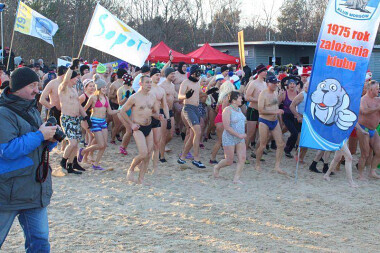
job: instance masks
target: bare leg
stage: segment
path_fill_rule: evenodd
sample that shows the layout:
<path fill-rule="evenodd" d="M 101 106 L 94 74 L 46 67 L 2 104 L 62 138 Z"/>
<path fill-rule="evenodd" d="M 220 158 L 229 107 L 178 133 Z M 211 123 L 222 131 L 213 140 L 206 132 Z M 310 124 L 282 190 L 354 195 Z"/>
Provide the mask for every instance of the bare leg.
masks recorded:
<path fill-rule="evenodd" d="M 276 153 L 276 158 L 275 169 L 279 174 L 283 174 L 286 175 L 287 173 L 281 170 L 280 165 L 281 160 L 283 156 L 284 149 L 285 143 L 283 140 L 283 138 L 281 128 L 279 124 L 277 124 L 277 126 L 273 129 L 272 134 L 277 146 Z"/>
<path fill-rule="evenodd" d="M 220 169 L 224 167 L 232 165 L 233 163 L 234 154 L 235 146 L 226 146 L 222 147 L 224 148 L 225 159 L 222 159 L 218 164 L 214 166 L 213 172 L 214 178 L 218 178 L 219 176 Z M 244 161 L 245 163 L 245 160 Z"/>
<path fill-rule="evenodd" d="M 153 173 L 156 173 L 158 169 L 159 151 L 160 144 L 161 138 L 161 131 L 162 125 L 161 127 L 155 128 L 152 129 L 153 134 L 153 138 L 154 142 L 152 158 L 153 162 Z M 165 127 L 166 129 L 166 125 L 165 123 Z M 161 124 L 163 123 L 162 121 Z"/>
<path fill-rule="evenodd" d="M 138 154 L 133 160 L 128 170 L 127 176 L 127 180 L 130 181 L 135 182 L 134 175 L 133 175 L 135 167 L 141 163 L 144 159 L 149 158 L 148 148 L 147 146 L 146 139 L 144 135 L 141 131 L 137 130 L 139 131 L 134 131 L 133 134 L 137 148 L 139 153 Z M 152 132 L 149 134 L 152 135 Z"/>
<path fill-rule="evenodd" d="M 196 161 L 200 161 L 199 151 L 200 147 L 199 147 L 201 132 L 200 125 L 195 125 L 191 127 L 191 131 L 193 132 L 194 136 L 192 140 L 193 142 L 194 158 Z"/>
<path fill-rule="evenodd" d="M 248 149 L 250 146 L 250 144 L 256 132 L 256 129 L 257 121 L 247 121 L 247 136 L 245 141 L 246 143 L 246 148 Z"/>
<path fill-rule="evenodd" d="M 236 153 L 238 158 L 237 167 L 233 182 L 236 184 L 238 183 L 243 184 L 243 183 L 240 179 L 241 174 L 244 168 L 245 163 L 246 159 L 246 147 L 245 143 L 241 142 L 243 143 L 238 143 L 236 146 Z"/>
<path fill-rule="evenodd" d="M 149 163 L 149 159 L 151 155 L 153 149 L 154 143 L 153 137 L 153 133 L 152 132 L 146 137 L 145 138 L 147 150 L 148 153 L 146 157 L 139 166 L 140 171 L 139 172 L 139 176 L 137 182 L 139 184 L 150 185 L 150 184 L 145 182 L 144 180 L 144 176 L 147 171 L 147 170 Z"/>
<path fill-rule="evenodd" d="M 366 180 L 366 178 L 364 174 L 364 169 L 366 162 L 369 156 L 370 144 L 369 136 L 368 134 L 364 134 L 360 131 L 357 131 L 357 135 L 359 140 L 359 144 L 361 152 L 361 156 L 360 156 L 358 165 L 359 173 L 359 180 Z"/>
<path fill-rule="evenodd" d="M 264 150 L 266 146 L 269 133 L 269 129 L 267 125 L 261 122 L 259 124 L 259 137 L 260 141 L 259 146 L 256 151 L 256 163 L 255 168 L 257 171 L 261 171 L 261 158 Z M 277 144 L 277 147 L 277 153 L 279 149 L 279 148 Z M 276 141 L 276 145 L 277 143 Z"/>
<path fill-rule="evenodd" d="M 373 155 L 370 172 L 370 177 L 377 179 L 380 179 L 380 175 L 379 175 L 376 173 L 377 167 L 380 162 L 380 138 L 377 132 L 375 132 L 375 134 L 370 140 L 370 144 L 374 152 L 374 157 Z"/>
<path fill-rule="evenodd" d="M 99 166 L 99 163 L 104 153 L 107 146 L 108 132 L 108 130 L 106 129 L 101 129 L 103 130 L 98 132 L 99 134 L 99 145 L 100 149 L 98 151 L 97 156 L 95 161 L 94 166 Z"/>
<path fill-rule="evenodd" d="M 165 158 L 165 149 L 167 137 L 169 134 L 169 130 L 167 130 L 167 122 L 166 120 L 161 122 L 161 141 L 159 143 L 159 150 L 160 158 L 163 159 Z"/>
<path fill-rule="evenodd" d="M 216 160 L 216 157 L 217 153 L 221 147 L 222 143 L 222 136 L 224 129 L 223 127 L 223 123 L 217 123 L 216 126 L 217 140 L 214 145 L 212 151 L 211 156 L 211 160 Z"/>
<path fill-rule="evenodd" d="M 301 148 L 300 151 L 300 163 L 305 163 L 304 160 L 305 157 L 307 152 L 307 148 Z"/>

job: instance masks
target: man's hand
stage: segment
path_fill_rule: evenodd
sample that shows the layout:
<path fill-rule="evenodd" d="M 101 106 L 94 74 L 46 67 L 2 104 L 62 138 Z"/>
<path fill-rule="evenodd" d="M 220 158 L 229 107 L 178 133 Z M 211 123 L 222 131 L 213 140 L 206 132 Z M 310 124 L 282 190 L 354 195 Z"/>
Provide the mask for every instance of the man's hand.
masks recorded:
<path fill-rule="evenodd" d="M 194 94 L 194 90 L 192 89 L 191 89 L 187 91 L 186 94 L 186 99 L 188 99 Z"/>
<path fill-rule="evenodd" d="M 44 138 L 44 140 L 47 140 L 52 139 L 56 132 L 57 126 L 46 126 L 46 123 L 45 123 L 40 126 L 39 131 L 43 134 Z"/>
<path fill-rule="evenodd" d="M 131 126 L 131 127 L 133 131 L 137 131 L 140 127 L 138 124 L 134 124 L 134 122 Z"/>
<path fill-rule="evenodd" d="M 72 63 L 70 67 L 71 70 L 74 70 L 78 68 L 79 66 L 79 59 L 75 58 L 72 60 Z"/>
<path fill-rule="evenodd" d="M 159 114 L 158 117 L 159 120 L 162 121 L 165 119 L 165 118 L 163 114 Z"/>

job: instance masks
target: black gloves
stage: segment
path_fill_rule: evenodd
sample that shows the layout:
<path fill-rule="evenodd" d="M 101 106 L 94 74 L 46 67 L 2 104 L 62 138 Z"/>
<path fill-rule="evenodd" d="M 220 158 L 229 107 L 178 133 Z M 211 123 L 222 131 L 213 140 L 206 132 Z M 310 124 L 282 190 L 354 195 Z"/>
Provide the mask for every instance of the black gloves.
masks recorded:
<path fill-rule="evenodd" d="M 172 128 L 171 121 L 170 119 L 167 119 L 167 130 L 170 130 Z"/>
<path fill-rule="evenodd" d="M 89 128 L 93 127 L 92 126 L 92 123 L 90 118 L 87 114 L 86 118 L 85 116 L 83 120 L 86 120 Z"/>
<path fill-rule="evenodd" d="M 210 89 L 206 92 L 208 96 L 209 95 L 212 94 L 219 90 L 217 87 L 214 87 Z"/>
<path fill-rule="evenodd" d="M 72 63 L 70 67 L 71 70 L 76 70 L 74 69 L 78 68 L 79 64 L 79 59 L 73 59 Z"/>
<path fill-rule="evenodd" d="M 194 90 L 190 89 L 190 90 L 186 92 L 186 98 L 188 99 L 194 94 Z"/>

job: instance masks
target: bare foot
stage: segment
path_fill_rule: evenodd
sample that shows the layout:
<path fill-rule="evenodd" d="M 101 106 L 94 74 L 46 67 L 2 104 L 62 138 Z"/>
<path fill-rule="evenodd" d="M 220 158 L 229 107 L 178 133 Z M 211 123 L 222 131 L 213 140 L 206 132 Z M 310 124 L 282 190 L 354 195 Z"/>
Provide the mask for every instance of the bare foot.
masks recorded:
<path fill-rule="evenodd" d="M 282 175 L 286 175 L 288 174 L 284 171 L 278 168 L 279 169 L 275 169 L 276 172 Z"/>
<path fill-rule="evenodd" d="M 134 172 L 128 171 L 127 178 L 127 180 L 132 182 L 136 182 L 134 178 Z"/>
<path fill-rule="evenodd" d="M 52 172 L 52 176 L 58 177 L 62 177 L 67 175 L 61 170 L 63 169 L 58 168 L 60 169 L 53 170 Z"/>
<path fill-rule="evenodd" d="M 330 176 L 326 174 L 322 177 L 327 181 L 330 181 Z"/>
<path fill-rule="evenodd" d="M 368 179 L 364 176 L 359 175 L 359 177 L 357 179 L 360 181 L 367 181 Z"/>
<path fill-rule="evenodd" d="M 214 178 L 219 178 L 219 173 L 220 169 L 217 168 L 217 165 L 215 165 L 213 169 L 213 174 Z"/>
<path fill-rule="evenodd" d="M 138 179 L 136 183 L 139 184 L 146 186 L 151 186 L 151 183 L 148 182 L 143 180 L 144 179 Z"/>
<path fill-rule="evenodd" d="M 238 180 L 234 180 L 233 183 L 236 184 L 244 184 L 242 181 Z"/>
<path fill-rule="evenodd" d="M 261 172 L 262 171 L 261 166 L 256 164 L 255 169 L 257 171 Z"/>
<path fill-rule="evenodd" d="M 380 174 L 379 176 L 376 172 L 376 170 L 372 169 L 370 175 L 369 173 L 369 177 L 376 179 L 380 179 Z"/>
<path fill-rule="evenodd" d="M 350 187 L 354 188 L 358 188 L 360 186 L 358 185 L 353 181 L 352 181 L 350 182 L 349 183 Z"/>

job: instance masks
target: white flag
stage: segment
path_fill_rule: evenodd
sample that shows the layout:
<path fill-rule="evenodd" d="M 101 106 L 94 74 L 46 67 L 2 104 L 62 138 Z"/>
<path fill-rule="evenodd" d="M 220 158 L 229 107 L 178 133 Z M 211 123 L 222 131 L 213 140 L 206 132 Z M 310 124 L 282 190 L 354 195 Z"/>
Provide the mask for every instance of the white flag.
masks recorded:
<path fill-rule="evenodd" d="M 87 31 L 83 44 L 107 53 L 132 64 L 141 67 L 149 55 L 151 46 L 151 42 L 113 15 L 106 9 L 99 4 L 97 4 L 96 8 Z"/>

